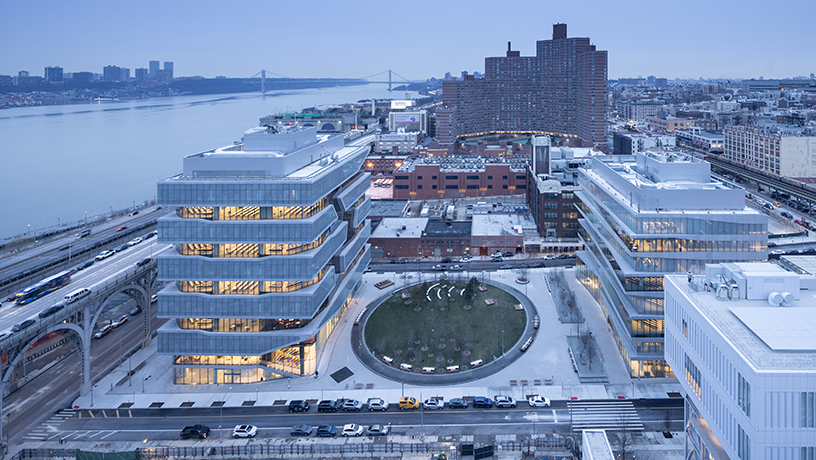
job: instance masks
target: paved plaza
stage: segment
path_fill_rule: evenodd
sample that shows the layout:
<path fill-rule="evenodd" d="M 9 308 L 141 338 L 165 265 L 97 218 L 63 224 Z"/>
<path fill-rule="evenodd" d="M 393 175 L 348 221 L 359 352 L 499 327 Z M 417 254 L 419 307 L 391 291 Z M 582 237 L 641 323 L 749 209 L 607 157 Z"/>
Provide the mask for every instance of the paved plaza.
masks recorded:
<path fill-rule="evenodd" d="M 567 278 L 575 291 L 588 325 L 593 330 L 602 353 L 604 367 L 609 384 L 579 384 L 569 356 L 566 335 L 575 335 L 576 325 L 559 323 L 545 277 L 546 269 L 530 269 L 530 283 L 525 286 L 515 282 L 516 274 L 509 270 L 485 273 L 489 282 L 526 296 L 538 312 L 541 323 L 531 347 L 515 359 L 489 366 L 490 373 L 473 373 L 474 378 L 460 383 L 442 383 L 432 386 L 409 383 L 414 379 L 400 378 L 401 373 L 384 375 L 369 368 L 355 353 L 352 338 L 355 319 L 363 309 L 395 289 L 422 280 L 434 279 L 434 275 L 426 273 L 389 274 L 366 273 L 357 298 L 330 338 L 318 368 L 318 377 L 282 379 L 254 384 L 232 385 L 174 385 L 170 356 L 157 356 L 155 343 L 134 354 L 131 359 L 98 381 L 91 394 L 77 398 L 72 405 L 82 408 L 115 409 L 125 404 L 133 408 L 148 408 L 161 402 L 163 408 L 178 408 L 184 403 L 197 407 L 210 407 L 214 401 L 225 401 L 224 407 L 239 407 L 246 401 L 256 401 L 254 406 L 272 406 L 275 402 L 302 399 L 381 398 L 395 402 L 403 394 L 418 397 L 438 396 L 447 399 L 464 396 L 508 394 L 520 399 L 535 393 L 558 401 L 574 397 L 580 399 L 605 399 L 653 397 L 662 398 L 679 389 L 675 379 L 634 380 L 629 377 L 600 308 L 585 289 L 574 279 L 571 268 L 566 270 Z M 329 375 L 345 367 L 353 374 L 338 383 Z M 396 284 L 385 290 L 377 289 L 373 284 L 389 278 Z M 126 378 L 129 368 L 141 366 L 128 382 Z M 468 277 L 481 274 L 464 272 L 461 276 Z M 544 385 L 545 379 L 551 379 L 552 385 Z M 542 385 L 534 385 L 537 378 Z M 520 343 L 511 348 L 517 350 Z"/>

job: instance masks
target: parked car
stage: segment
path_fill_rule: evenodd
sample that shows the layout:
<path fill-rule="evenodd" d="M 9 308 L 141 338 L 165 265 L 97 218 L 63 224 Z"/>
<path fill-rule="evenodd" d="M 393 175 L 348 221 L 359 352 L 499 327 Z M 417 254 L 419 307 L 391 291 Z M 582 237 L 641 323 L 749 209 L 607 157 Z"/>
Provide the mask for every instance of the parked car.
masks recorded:
<path fill-rule="evenodd" d="M 777 243 L 773 242 L 768 242 L 767 245 L 767 247 L 772 248 L 777 246 Z"/>
<path fill-rule="evenodd" d="M 390 262 L 391 264 L 395 264 L 399 263 L 399 260 L 395 258 L 393 259 L 391 259 Z"/>
<path fill-rule="evenodd" d="M 233 437 L 238 438 L 254 438 L 257 433 L 257 427 L 252 425 L 237 425 L 233 431 Z"/>
<path fill-rule="evenodd" d="M 505 252 L 503 256 L 506 258 L 510 258 L 514 256 L 515 254 L 512 252 L 508 252 L 510 251 L 506 252 Z"/>
<path fill-rule="evenodd" d="M 156 236 L 155 232 L 151 232 L 142 236 L 142 239 L 143 241 L 154 237 L 155 236 Z"/>
<path fill-rule="evenodd" d="M 364 431 L 363 427 L 357 424 L 352 423 L 344 425 L 342 432 L 342 436 L 347 437 L 353 436 L 357 437 L 362 435 Z"/>
<path fill-rule="evenodd" d="M 14 334 L 10 331 L 3 331 L 5 332 L 0 332 L 0 340 L 4 339 Z"/>
<path fill-rule="evenodd" d="M 319 402 L 318 407 L 318 412 L 336 412 L 340 410 L 341 404 L 334 400 L 323 400 Z"/>
<path fill-rule="evenodd" d="M 433 271 L 443 271 L 445 270 L 445 266 L 443 265 L 434 265 L 432 268 Z"/>
<path fill-rule="evenodd" d="M 210 432 L 210 428 L 203 425 L 198 424 L 196 425 L 188 426 L 183 429 L 180 434 L 182 439 L 187 439 L 191 437 L 197 437 L 200 439 L 205 439 Z"/>
<path fill-rule="evenodd" d="M 129 320 L 127 315 L 122 315 L 119 319 L 111 323 L 112 328 L 117 328 Z"/>
<path fill-rule="evenodd" d="M 407 396 L 402 396 L 399 402 L 399 406 L 401 410 L 410 409 L 415 409 L 419 408 L 419 404 L 417 400 L 413 397 Z"/>
<path fill-rule="evenodd" d="M 137 237 L 127 243 L 130 246 L 134 246 L 142 242 L 144 240 L 140 237 Z"/>
<path fill-rule="evenodd" d="M 468 263 L 470 262 L 470 258 L 463 257 L 458 261 L 461 263 Z"/>
<path fill-rule="evenodd" d="M 114 255 L 114 253 L 115 252 L 106 250 L 102 252 L 95 257 L 95 260 L 103 260 L 109 257 Z"/>
<path fill-rule="evenodd" d="M 112 326 L 109 324 L 110 325 L 106 325 L 101 328 L 93 335 L 93 339 L 99 339 L 109 334 L 112 330 Z"/>
<path fill-rule="evenodd" d="M 512 269 L 512 266 L 508 264 L 507 264 L 500 266 L 500 269 Z"/>
<path fill-rule="evenodd" d="M 445 257 L 440 261 L 443 263 L 452 263 L 452 258 L 450 257 Z"/>
<path fill-rule="evenodd" d="M 321 437 L 335 437 L 337 433 L 337 428 L 332 425 L 320 425 L 316 432 L 316 436 Z"/>
<path fill-rule="evenodd" d="M 399 258 L 399 263 L 402 264 L 407 264 L 409 262 L 407 258 L 401 258 L 400 260 Z"/>
<path fill-rule="evenodd" d="M 310 406 L 308 402 L 301 400 L 292 400 L 289 404 L 289 413 L 298 412 L 305 412 L 309 410 Z"/>
<path fill-rule="evenodd" d="M 451 409 L 464 409 L 468 407 L 469 403 L 468 401 L 462 398 L 451 398 L 453 399 L 449 400 L 448 404 Z"/>
<path fill-rule="evenodd" d="M 129 248 L 130 247 L 129 244 L 126 243 L 119 246 L 115 249 L 115 252 L 121 252 Z"/>
<path fill-rule="evenodd" d="M 549 399 L 545 397 L 537 396 L 531 396 L 528 401 L 528 402 L 531 407 L 550 407 L 551 403 Z"/>
<path fill-rule="evenodd" d="M 424 409 L 427 410 L 439 410 L 444 408 L 444 402 L 439 400 L 435 398 L 430 398 L 426 400 L 425 400 L 423 404 Z"/>
<path fill-rule="evenodd" d="M 344 402 L 342 407 L 344 411 L 359 411 L 361 410 L 363 406 L 362 402 L 359 401 L 354 399 L 349 399 Z"/>
<path fill-rule="evenodd" d="M 792 219 L 793 216 L 789 213 L 784 211 L 780 213 L 782 216 L 788 219 Z"/>
<path fill-rule="evenodd" d="M 12 327 L 11 331 L 15 333 L 20 332 L 30 327 L 36 323 L 37 322 L 33 319 L 29 319 L 17 324 L 16 324 Z"/>
<path fill-rule="evenodd" d="M 373 424 L 375 425 L 370 425 L 367 429 L 367 434 L 370 436 L 383 436 L 388 434 L 388 426 L 377 424 Z"/>
<path fill-rule="evenodd" d="M 292 436 L 309 436 L 313 429 L 311 426 L 303 424 L 299 425 L 294 425 L 289 434 Z"/>
<path fill-rule="evenodd" d="M 450 271 L 462 271 L 463 269 L 464 268 L 460 265 L 453 265 L 450 269 Z"/>
<path fill-rule="evenodd" d="M 501 395 L 496 397 L 495 402 L 496 406 L 502 408 L 515 408 L 517 404 L 515 399 L 513 397 Z"/>
<path fill-rule="evenodd" d="M 136 305 L 129 311 L 129 315 L 132 316 L 138 315 L 142 310 L 140 306 Z"/>
<path fill-rule="evenodd" d="M 491 408 L 493 404 L 493 402 L 490 398 L 479 396 L 473 398 L 473 407 L 476 408 Z"/>
<path fill-rule="evenodd" d="M 58 304 L 44 310 L 39 314 L 39 318 L 43 319 L 54 314 L 64 308 L 64 305 L 60 304 Z"/>
<path fill-rule="evenodd" d="M 368 407 L 369 411 L 379 410 L 380 411 L 384 411 L 388 410 L 389 406 L 388 402 L 382 399 L 373 399 L 368 402 Z"/>

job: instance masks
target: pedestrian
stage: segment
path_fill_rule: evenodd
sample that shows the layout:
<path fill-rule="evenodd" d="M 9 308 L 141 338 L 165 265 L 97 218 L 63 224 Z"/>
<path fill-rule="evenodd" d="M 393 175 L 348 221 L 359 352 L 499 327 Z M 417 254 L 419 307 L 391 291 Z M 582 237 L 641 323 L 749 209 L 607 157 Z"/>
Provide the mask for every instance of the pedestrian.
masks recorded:
<path fill-rule="evenodd" d="M 316 369 L 315 374 L 315 379 L 319 378 L 318 377 L 319 373 Z"/>

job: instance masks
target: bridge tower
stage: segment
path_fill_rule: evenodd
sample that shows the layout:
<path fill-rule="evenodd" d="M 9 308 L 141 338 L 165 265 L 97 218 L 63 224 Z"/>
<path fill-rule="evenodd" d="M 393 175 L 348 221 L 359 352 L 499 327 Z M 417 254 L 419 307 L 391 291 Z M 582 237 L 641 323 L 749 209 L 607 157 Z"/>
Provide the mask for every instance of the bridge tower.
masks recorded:
<path fill-rule="evenodd" d="M 392 70 L 389 69 L 388 88 L 388 92 L 392 91 Z"/>
<path fill-rule="evenodd" d="M 266 72 L 267 71 L 263 70 L 261 72 L 261 92 L 264 93 L 265 93 L 265 86 Z"/>

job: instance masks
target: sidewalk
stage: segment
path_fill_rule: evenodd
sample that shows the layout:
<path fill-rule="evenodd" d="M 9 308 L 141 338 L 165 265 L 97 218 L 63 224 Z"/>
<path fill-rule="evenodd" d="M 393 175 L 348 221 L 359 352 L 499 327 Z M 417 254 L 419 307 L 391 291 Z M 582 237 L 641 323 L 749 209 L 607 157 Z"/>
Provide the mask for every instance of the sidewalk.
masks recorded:
<path fill-rule="evenodd" d="M 115 409 L 125 404 L 132 408 L 147 408 L 160 402 L 162 408 L 178 408 L 183 403 L 192 403 L 192 407 L 209 407 L 216 401 L 225 401 L 224 407 L 240 407 L 246 401 L 255 401 L 254 406 L 270 406 L 294 399 L 329 399 L 352 398 L 364 401 L 370 398 L 382 398 L 395 403 L 403 394 L 425 398 L 436 396 L 446 399 L 464 396 L 507 394 L 519 399 L 535 394 L 558 400 L 574 397 L 581 399 L 666 398 L 667 393 L 681 391 L 675 379 L 634 380 L 629 377 L 613 339 L 607 331 L 606 323 L 600 308 L 580 284 L 572 278 L 572 269 L 566 270 L 590 326 L 597 336 L 604 360 L 604 367 L 609 378 L 609 384 L 579 384 L 568 355 L 566 336 L 575 333 L 575 325 L 559 323 L 544 277 L 545 269 L 530 269 L 531 282 L 526 286 L 527 296 L 539 312 L 541 323 L 536 339 L 526 353 L 494 373 L 466 383 L 430 386 L 405 383 L 373 372 L 358 359 L 352 348 L 353 321 L 364 307 L 385 293 L 372 285 L 383 279 L 396 279 L 396 287 L 401 288 L 400 281 L 406 282 L 433 279 L 433 275 L 413 272 L 407 280 L 400 280 L 396 274 L 365 273 L 358 299 L 350 308 L 329 339 L 319 363 L 319 378 L 280 379 L 254 384 L 226 385 L 173 385 L 172 356 L 157 355 L 155 343 L 137 352 L 130 360 L 130 368 L 135 369 L 144 362 L 128 382 L 129 363 L 125 362 L 98 382 L 91 393 L 76 399 L 73 406 L 84 409 Z M 524 292 L 525 287 L 514 282 L 515 274 L 509 271 L 487 273 L 491 282 Z M 335 382 L 329 375 L 344 367 L 352 371 L 354 375 L 339 383 Z M 532 385 L 534 379 L 552 378 L 554 385 Z M 355 389 L 356 383 L 373 384 L 371 389 Z M 527 380 L 529 385 L 511 385 L 511 380 Z"/>

